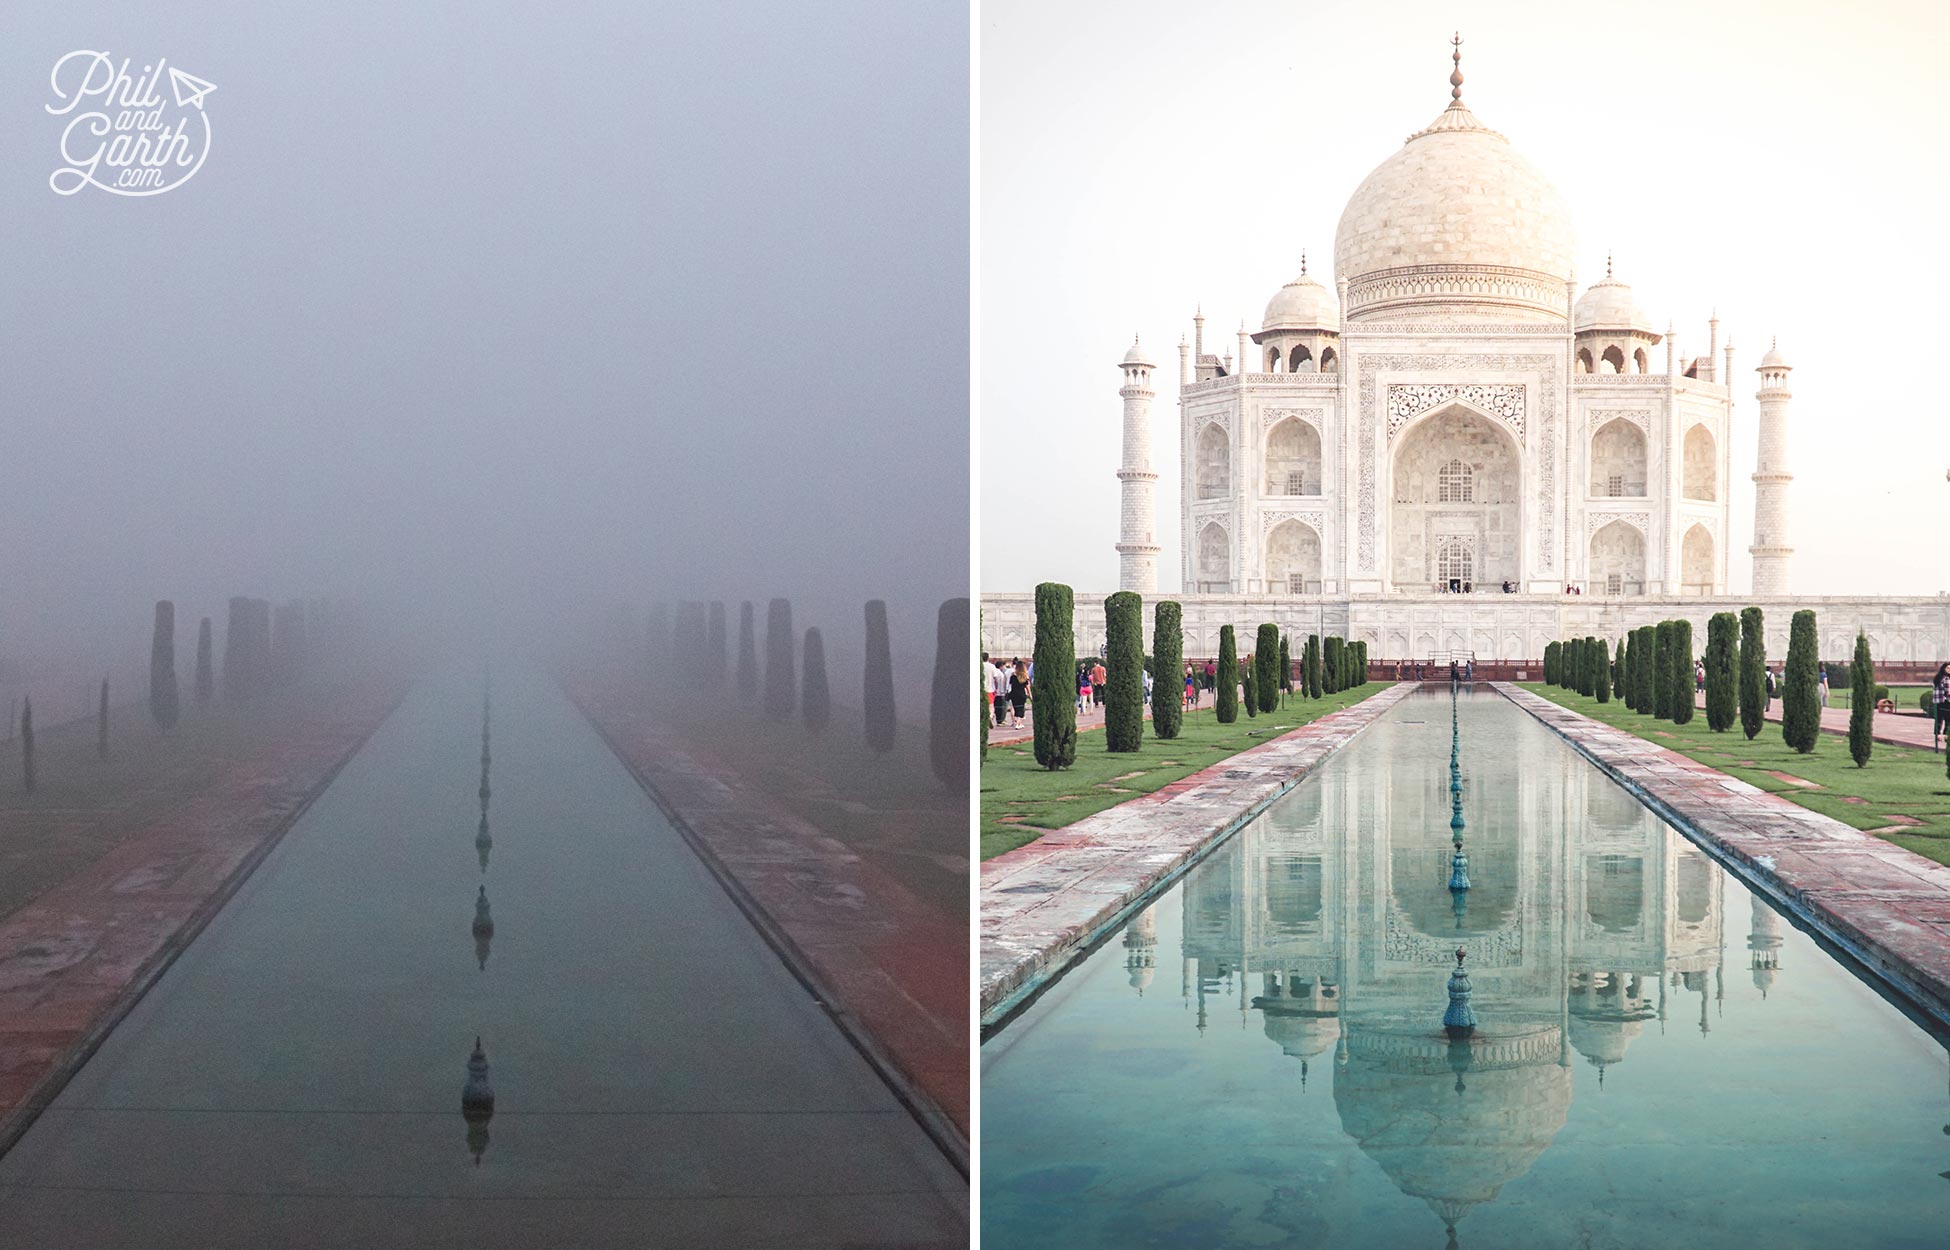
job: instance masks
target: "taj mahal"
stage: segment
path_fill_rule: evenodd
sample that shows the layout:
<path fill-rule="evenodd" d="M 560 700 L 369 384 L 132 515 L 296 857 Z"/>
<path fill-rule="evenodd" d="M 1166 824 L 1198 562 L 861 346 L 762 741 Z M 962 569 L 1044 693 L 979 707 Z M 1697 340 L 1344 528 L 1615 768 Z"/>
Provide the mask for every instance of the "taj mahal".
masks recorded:
<path fill-rule="evenodd" d="M 1868 633 L 1878 664 L 1926 664 L 1950 647 L 1950 601 L 1942 597 L 1822 598 L 1793 587 L 1790 354 L 1770 342 L 1747 383 L 1739 382 L 1734 341 L 1710 320 L 1693 355 L 1669 321 L 1662 331 L 1608 260 L 1604 277 L 1579 291 L 1571 210 L 1541 171 L 1465 105 L 1458 38 L 1447 106 L 1361 181 L 1338 220 L 1331 289 L 1307 268 L 1272 294 L 1256 331 L 1241 327 L 1234 342 L 1209 341 L 1201 310 L 1178 345 L 1179 531 L 1187 655 L 1215 655 L 1219 626 L 1266 622 L 1364 640 L 1377 661 L 1472 656 L 1479 662 L 1536 660 L 1560 636 L 1615 636 L 1636 625 L 1685 616 L 1702 632 L 1711 613 L 1756 604 L 1767 611 L 1768 654 L 1783 654 L 1791 609 L 1815 608 L 1825 658 L 1847 654 L 1858 628 Z M 1158 361 L 1140 339 L 1119 361 L 1122 432 L 1119 588 L 1156 598 L 1161 551 L 1153 440 Z M 984 595 L 984 640 L 993 651 L 1026 652 L 1033 636 L 1033 602 L 1021 592 Z M 1737 391 L 1750 384 L 1758 426 L 1756 463 L 1735 467 L 1728 453 Z M 1078 590 L 1078 645 L 1102 642 L 1101 598 Z M 1731 514 L 1733 473 L 1750 472 L 1757 500 L 1751 519 Z M 1752 553 L 1752 587 L 1728 585 L 1728 556 L 1737 543 Z"/>

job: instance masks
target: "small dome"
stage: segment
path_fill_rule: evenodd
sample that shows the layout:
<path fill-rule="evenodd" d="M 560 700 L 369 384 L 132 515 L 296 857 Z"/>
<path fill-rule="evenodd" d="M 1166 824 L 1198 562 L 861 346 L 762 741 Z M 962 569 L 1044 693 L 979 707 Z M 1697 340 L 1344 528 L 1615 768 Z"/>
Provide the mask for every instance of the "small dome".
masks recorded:
<path fill-rule="evenodd" d="M 1268 303 L 1261 331 L 1300 330 L 1339 327 L 1339 309 L 1333 294 L 1306 274 L 1303 266 L 1301 275 L 1283 286 Z"/>
<path fill-rule="evenodd" d="M 1588 288 L 1575 304 L 1573 322 L 1575 331 L 1601 330 L 1637 332 L 1657 339 L 1648 321 L 1637 304 L 1628 285 L 1613 278 L 1608 274 L 1606 278 Z"/>
<path fill-rule="evenodd" d="M 1787 370 L 1792 368 L 1778 349 L 1777 340 L 1762 358 L 1757 370 L 1767 370 L 1772 369 Z"/>
<path fill-rule="evenodd" d="M 1152 368 L 1154 362 L 1150 361 L 1148 357 L 1141 347 L 1137 338 L 1134 336 L 1133 344 L 1122 359 L 1122 365 L 1141 365 Z"/>

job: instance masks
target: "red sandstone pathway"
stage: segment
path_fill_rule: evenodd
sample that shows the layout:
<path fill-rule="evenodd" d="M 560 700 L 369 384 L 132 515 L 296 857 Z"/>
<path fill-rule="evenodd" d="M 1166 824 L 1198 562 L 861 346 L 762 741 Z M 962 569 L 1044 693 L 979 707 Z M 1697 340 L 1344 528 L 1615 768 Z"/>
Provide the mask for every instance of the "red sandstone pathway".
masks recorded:
<path fill-rule="evenodd" d="M 628 689 L 594 679 L 565 679 L 566 690 L 661 807 L 729 873 L 813 975 L 816 991 L 856 1040 L 862 1028 L 879 1050 L 875 1062 L 891 1064 L 910 1086 L 907 1093 L 932 1102 L 938 1113 L 923 1119 L 939 1130 L 945 1114 L 965 1160 L 970 1108 L 970 1061 L 968 1041 L 968 927 L 965 915 L 946 915 L 835 838 L 780 808 L 741 780 L 736 772 L 686 743 L 671 727 L 651 721 Z"/>
<path fill-rule="evenodd" d="M 1660 815 L 1731 858 L 1748 879 L 1888 980 L 1938 1021 L 1950 1024 L 1950 869 L 1624 731 L 1603 724 L 1511 684 L 1495 683 L 1495 688 L 1569 741 L 1577 750 Z"/>
<path fill-rule="evenodd" d="M 113 1025 L 202 927 L 280 835 L 385 719 L 401 693 L 394 688 L 362 692 L 348 710 L 300 724 L 277 741 L 262 741 L 254 757 L 236 762 L 220 781 L 124 837 L 110 852 L 0 921 L 0 1151 L 5 1149 Z"/>
<path fill-rule="evenodd" d="M 1319 764 L 1421 684 L 1406 681 L 1146 795 L 1088 817 L 981 864 L 981 1008 L 986 1023 L 1005 1013 L 1018 995 L 1065 968 L 1123 910 L 1310 775 Z"/>
<path fill-rule="evenodd" d="M 1932 750 L 1933 721 L 1929 717 L 1882 712 L 1874 716 L 1872 734 L 1874 741 Z M 1821 711 L 1821 727 L 1824 731 L 1846 735 L 1849 729 L 1850 709 L 1830 707 Z M 1765 715 L 1767 720 L 1778 724 L 1782 718 L 1782 703 L 1778 696 Z M 1695 707 L 1703 709 L 1705 705 L 1704 694 L 1697 694 Z"/>

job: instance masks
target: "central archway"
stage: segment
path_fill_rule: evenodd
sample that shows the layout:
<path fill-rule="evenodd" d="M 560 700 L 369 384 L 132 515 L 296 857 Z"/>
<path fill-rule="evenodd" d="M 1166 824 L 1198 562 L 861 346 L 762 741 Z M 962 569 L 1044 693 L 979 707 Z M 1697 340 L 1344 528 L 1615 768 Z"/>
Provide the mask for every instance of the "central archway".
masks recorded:
<path fill-rule="evenodd" d="M 1521 578 L 1520 450 L 1506 427 L 1466 407 L 1454 405 L 1413 425 L 1402 437 L 1393 458 L 1388 570 L 1394 586 L 1408 590 L 1443 586 L 1464 567 L 1475 584 L 1491 587 Z"/>

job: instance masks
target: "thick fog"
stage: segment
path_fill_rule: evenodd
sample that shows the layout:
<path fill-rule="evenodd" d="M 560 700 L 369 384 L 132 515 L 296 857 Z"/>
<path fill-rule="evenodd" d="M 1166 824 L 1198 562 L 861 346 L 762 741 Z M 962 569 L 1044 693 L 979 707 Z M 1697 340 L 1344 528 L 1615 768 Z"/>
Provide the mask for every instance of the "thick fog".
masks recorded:
<path fill-rule="evenodd" d="M 353 598 L 408 637 L 503 644 L 577 635 L 620 602 L 706 598 L 792 598 L 797 625 L 827 629 L 836 700 L 857 705 L 862 600 L 889 600 L 904 720 L 922 713 L 938 603 L 968 587 L 967 12 L 961 3 L 692 4 L 367 1 L 299 6 L 232 0 L 116 4 L 35 0 L 11 5 L 0 60 L 0 237 L 0 688 L 56 680 L 82 697 L 89 674 L 143 672 L 153 602 L 177 601 L 179 667 L 205 614 L 222 630 L 228 596 Z M 50 190 L 64 118 L 49 115 L 51 69 L 64 53 L 82 48 L 172 65 L 211 83 L 207 162 L 181 187 L 144 199 Z"/>

